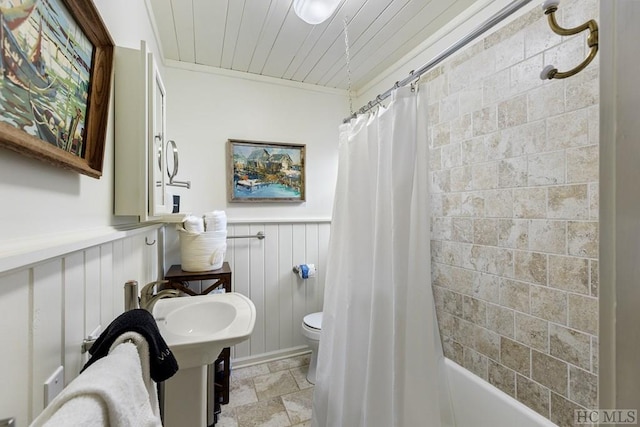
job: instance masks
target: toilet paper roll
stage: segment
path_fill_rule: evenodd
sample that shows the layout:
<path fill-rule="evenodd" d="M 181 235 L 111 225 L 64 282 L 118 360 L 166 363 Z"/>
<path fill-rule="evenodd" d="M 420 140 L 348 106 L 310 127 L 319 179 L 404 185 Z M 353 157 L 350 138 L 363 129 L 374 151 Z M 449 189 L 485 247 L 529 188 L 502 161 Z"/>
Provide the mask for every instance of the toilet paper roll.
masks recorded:
<path fill-rule="evenodd" d="M 316 275 L 316 269 L 314 264 L 302 264 L 300 265 L 294 266 L 294 271 L 298 274 L 301 279 L 307 279 Z"/>

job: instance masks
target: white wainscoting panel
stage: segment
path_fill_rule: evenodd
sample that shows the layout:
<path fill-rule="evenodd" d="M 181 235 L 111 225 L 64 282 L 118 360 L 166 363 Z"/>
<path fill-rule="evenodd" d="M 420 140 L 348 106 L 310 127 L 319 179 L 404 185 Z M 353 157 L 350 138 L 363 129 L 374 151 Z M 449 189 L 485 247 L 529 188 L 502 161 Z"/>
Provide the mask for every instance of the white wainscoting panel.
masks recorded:
<path fill-rule="evenodd" d="M 77 376 L 85 361 L 81 351 L 81 341 L 99 325 L 104 328 L 124 310 L 123 284 L 128 279 L 138 280 L 141 285 L 158 279 L 158 225 L 141 230 L 115 233 L 115 239 L 105 238 L 104 242 L 9 271 L 0 273 L 0 312 L 4 318 L 0 325 L 0 341 L 5 351 L 0 352 L 0 378 L 4 379 L 0 392 L 0 419 L 15 417 L 17 426 L 27 426 L 44 408 L 44 383 L 59 365 L 65 366 L 65 385 Z M 145 236 L 147 242 L 157 242 L 153 245 L 145 244 Z"/>
<path fill-rule="evenodd" d="M 301 332 L 302 319 L 307 314 L 322 310 L 324 291 L 324 270 L 329 240 L 330 224 L 327 220 L 317 222 L 230 224 L 228 228 L 228 236 L 253 235 L 262 231 L 267 238 L 260 240 L 253 238 L 228 240 L 226 259 L 229 263 L 232 270 L 232 289 L 249 297 L 256 305 L 257 317 L 253 334 L 248 341 L 235 346 L 232 358 L 257 358 L 266 354 L 283 352 L 306 344 Z M 300 279 L 293 271 L 293 266 L 304 263 L 314 263 L 319 272 L 315 277 L 305 280 Z"/>

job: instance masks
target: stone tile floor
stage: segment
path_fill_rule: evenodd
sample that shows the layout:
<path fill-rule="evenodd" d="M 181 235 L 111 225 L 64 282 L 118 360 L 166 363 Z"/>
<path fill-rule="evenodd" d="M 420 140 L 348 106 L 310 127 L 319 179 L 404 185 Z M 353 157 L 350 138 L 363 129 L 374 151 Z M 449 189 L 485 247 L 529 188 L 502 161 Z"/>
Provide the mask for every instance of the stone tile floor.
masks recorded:
<path fill-rule="evenodd" d="M 241 368 L 232 369 L 230 384 L 230 403 L 223 406 L 216 427 L 309 427 L 312 407 L 313 385 L 306 380 L 306 375 L 309 362 L 309 355 L 304 355 Z"/>

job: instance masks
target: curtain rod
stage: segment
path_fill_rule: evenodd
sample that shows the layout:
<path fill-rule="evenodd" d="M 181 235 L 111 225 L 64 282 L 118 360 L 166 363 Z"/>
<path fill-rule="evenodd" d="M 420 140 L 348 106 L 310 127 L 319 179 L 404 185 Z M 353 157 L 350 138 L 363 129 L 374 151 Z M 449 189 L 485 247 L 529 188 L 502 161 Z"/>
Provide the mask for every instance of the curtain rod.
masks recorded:
<path fill-rule="evenodd" d="M 506 18 L 513 14 L 527 4 L 532 0 L 515 0 L 484 22 L 468 34 L 450 46 L 417 70 L 411 71 L 409 76 L 402 80 L 396 82 L 394 86 L 383 93 L 376 96 L 375 100 L 369 102 L 362 107 L 354 114 L 344 119 L 342 123 L 347 123 L 358 114 L 362 114 L 373 108 L 376 104 L 389 97 L 394 90 L 413 82 L 425 73 L 459 50 Z"/>

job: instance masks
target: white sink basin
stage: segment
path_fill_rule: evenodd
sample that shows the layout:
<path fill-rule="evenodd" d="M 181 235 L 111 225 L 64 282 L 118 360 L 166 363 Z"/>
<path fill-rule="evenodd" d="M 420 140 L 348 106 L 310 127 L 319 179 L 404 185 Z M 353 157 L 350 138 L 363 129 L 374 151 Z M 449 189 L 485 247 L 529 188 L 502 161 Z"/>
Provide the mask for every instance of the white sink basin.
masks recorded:
<path fill-rule="evenodd" d="M 153 314 L 161 334 L 176 357 L 180 369 L 186 369 L 209 364 L 215 361 L 223 348 L 231 346 L 248 339 L 254 328 L 256 316 L 255 307 L 251 300 L 241 294 L 232 292 L 221 294 L 213 294 L 202 296 L 167 298 L 158 300 L 153 307 Z"/>

